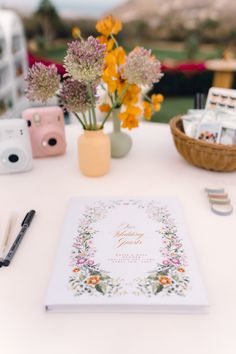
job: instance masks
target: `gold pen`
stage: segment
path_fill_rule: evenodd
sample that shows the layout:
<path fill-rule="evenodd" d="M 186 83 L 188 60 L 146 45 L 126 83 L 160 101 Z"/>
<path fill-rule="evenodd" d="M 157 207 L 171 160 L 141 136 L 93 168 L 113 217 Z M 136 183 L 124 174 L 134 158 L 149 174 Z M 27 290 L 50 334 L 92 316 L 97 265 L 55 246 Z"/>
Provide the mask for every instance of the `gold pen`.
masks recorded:
<path fill-rule="evenodd" d="M 10 239 L 11 233 L 12 228 L 15 217 L 12 213 L 8 219 L 8 221 L 5 230 L 4 234 L 3 239 L 0 250 L 0 267 L 2 267 L 4 259 L 4 258 L 8 245 Z"/>

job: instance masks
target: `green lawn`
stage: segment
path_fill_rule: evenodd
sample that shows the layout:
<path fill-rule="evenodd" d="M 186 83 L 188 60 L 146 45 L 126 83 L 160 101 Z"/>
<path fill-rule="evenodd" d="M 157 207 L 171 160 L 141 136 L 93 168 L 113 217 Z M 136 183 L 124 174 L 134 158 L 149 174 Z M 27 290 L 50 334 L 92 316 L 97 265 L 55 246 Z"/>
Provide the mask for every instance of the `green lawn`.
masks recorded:
<path fill-rule="evenodd" d="M 178 61 L 187 61 L 188 59 L 185 51 L 180 49 L 179 50 L 175 49 L 171 49 L 163 48 L 159 47 L 161 48 L 152 49 L 153 54 L 160 60 L 162 61 L 168 59 L 166 58 Z M 199 60 L 199 61 L 216 58 L 220 55 L 218 50 L 217 49 L 213 50 L 209 51 L 211 50 L 200 49 L 196 56 L 195 60 Z"/>
<path fill-rule="evenodd" d="M 165 98 L 165 100 L 163 103 L 161 111 L 155 114 L 153 117 L 152 121 L 164 123 L 168 123 L 171 118 L 179 114 L 181 114 L 186 113 L 186 112 L 189 108 L 193 108 L 193 98 L 185 97 L 168 97 L 170 98 Z"/>
<path fill-rule="evenodd" d="M 160 44 L 152 48 L 153 53 L 158 57 L 158 59 L 162 61 L 168 59 L 180 61 L 184 61 L 188 60 L 186 56 L 186 53 L 183 48 L 170 48 Z M 54 46 L 50 48 L 41 50 L 38 56 L 50 59 L 53 59 L 57 61 L 62 62 L 64 55 L 65 57 L 67 47 L 66 43 L 58 46 Z M 201 47 L 196 57 L 197 60 L 204 60 L 219 57 L 220 53 L 219 54 L 219 49 L 215 48 L 208 49 L 210 48 Z M 129 51 L 132 47 L 126 47 L 126 50 Z"/>
<path fill-rule="evenodd" d="M 37 54 L 38 57 L 42 58 L 55 60 L 57 62 L 62 62 L 64 57 L 66 53 L 67 46 L 66 45 L 62 45 L 60 46 L 54 47 L 46 49 L 43 50 L 38 53 Z"/>

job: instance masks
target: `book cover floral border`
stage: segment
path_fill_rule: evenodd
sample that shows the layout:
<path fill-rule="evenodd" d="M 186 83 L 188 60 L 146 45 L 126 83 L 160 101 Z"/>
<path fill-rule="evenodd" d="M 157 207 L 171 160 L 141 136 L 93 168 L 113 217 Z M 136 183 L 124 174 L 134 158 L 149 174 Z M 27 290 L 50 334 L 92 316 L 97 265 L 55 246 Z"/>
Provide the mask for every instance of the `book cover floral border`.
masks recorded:
<path fill-rule="evenodd" d="M 182 240 L 178 235 L 178 230 L 175 221 L 167 207 L 161 205 L 155 201 L 138 200 L 134 199 L 126 200 L 121 200 L 116 199 L 105 201 L 98 201 L 85 208 L 84 212 L 79 220 L 77 232 L 74 238 L 70 260 L 71 274 L 69 278 L 69 287 L 73 292 L 76 297 L 84 294 L 95 295 L 105 295 L 110 297 L 116 295 L 122 296 L 127 294 L 124 283 L 124 279 L 112 277 L 110 273 L 102 269 L 100 263 L 95 263 L 94 258 L 96 250 L 93 244 L 94 237 L 98 231 L 95 224 L 106 217 L 110 211 L 118 206 L 131 206 L 143 209 L 147 217 L 162 225 L 161 230 L 158 231 L 157 237 L 161 235 L 162 243 L 161 251 L 162 262 L 157 264 L 154 270 L 148 272 L 145 277 L 134 279 L 136 290 L 133 291 L 133 295 L 140 296 L 147 296 L 168 295 L 175 294 L 181 296 L 185 296 L 190 284 L 190 279 L 187 273 L 187 258 L 184 249 Z"/>

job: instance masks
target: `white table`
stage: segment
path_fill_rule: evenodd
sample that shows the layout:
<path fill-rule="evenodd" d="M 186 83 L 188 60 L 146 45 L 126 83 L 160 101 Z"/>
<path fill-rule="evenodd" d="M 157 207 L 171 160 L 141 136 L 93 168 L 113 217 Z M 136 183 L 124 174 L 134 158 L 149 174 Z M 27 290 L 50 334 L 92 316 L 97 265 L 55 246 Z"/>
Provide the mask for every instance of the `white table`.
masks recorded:
<path fill-rule="evenodd" d="M 0 270 L 0 353 L 15 354 L 64 354 L 68 353 L 109 354 L 141 354 L 145 353 L 186 354 L 236 354 L 236 337 L 235 332 L 236 304 L 236 210 L 231 216 L 225 217 L 216 216 L 210 210 L 209 205 L 203 190 L 207 184 L 220 184 L 226 188 L 236 209 L 236 173 L 216 173 L 203 170 L 191 166 L 180 157 L 174 147 L 168 125 L 144 123 L 131 133 L 134 145 L 130 153 L 126 158 L 112 161 L 110 174 L 101 178 L 88 178 L 83 176 L 78 169 L 76 144 L 80 129 L 78 125 L 67 126 L 68 149 L 65 156 L 35 160 L 33 172 L 23 174 L 0 176 L 1 217 L 6 209 L 14 208 L 23 214 L 31 208 L 37 209 L 37 214 L 10 267 Z M 183 205 L 191 239 L 196 253 L 209 296 L 211 306 L 209 315 L 93 314 L 49 314 L 44 311 L 43 302 L 59 240 L 59 232 L 62 225 L 68 199 L 75 195 L 120 195 L 148 195 L 152 196 L 173 195 L 178 196 Z"/>

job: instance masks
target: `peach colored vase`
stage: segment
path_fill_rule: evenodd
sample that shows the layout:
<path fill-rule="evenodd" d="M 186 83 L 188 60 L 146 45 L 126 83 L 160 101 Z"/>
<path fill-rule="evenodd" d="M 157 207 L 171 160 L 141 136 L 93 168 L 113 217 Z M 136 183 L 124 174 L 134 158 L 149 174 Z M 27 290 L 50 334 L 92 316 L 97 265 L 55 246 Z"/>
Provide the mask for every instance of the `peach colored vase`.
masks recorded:
<path fill-rule="evenodd" d="M 111 151 L 110 140 L 108 136 L 104 133 L 102 129 L 95 131 L 84 130 L 84 132 L 79 138 L 78 142 L 78 146 L 79 166 L 82 173 L 87 176 L 92 177 L 96 177 L 105 175 L 109 172 L 111 155 Z"/>

